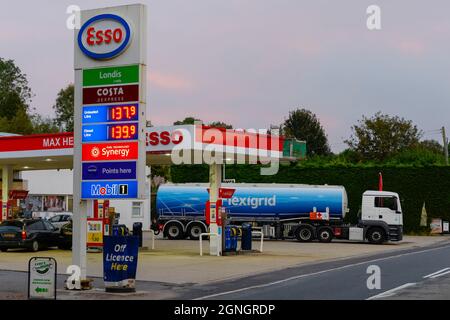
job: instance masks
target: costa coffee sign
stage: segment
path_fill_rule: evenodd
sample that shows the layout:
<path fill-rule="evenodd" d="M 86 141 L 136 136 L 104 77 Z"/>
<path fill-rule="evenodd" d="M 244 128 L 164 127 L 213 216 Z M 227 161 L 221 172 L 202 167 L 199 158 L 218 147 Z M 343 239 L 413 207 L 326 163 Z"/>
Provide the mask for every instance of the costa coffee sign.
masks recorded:
<path fill-rule="evenodd" d="M 114 14 L 101 14 L 91 18 L 83 24 L 78 35 L 78 45 L 81 51 L 87 56 L 93 59 L 102 60 L 111 59 L 123 53 L 128 47 L 131 41 L 132 33 L 129 23 L 119 16 Z"/>
<path fill-rule="evenodd" d="M 131 143 L 97 144 L 84 144 L 82 147 L 82 161 L 89 161 L 122 160 L 134 160 L 138 158 L 138 142 L 129 142 Z"/>
<path fill-rule="evenodd" d="M 83 104 L 94 104 L 111 103 L 128 102 L 132 102 L 139 101 L 139 85 L 124 85 L 122 86 L 98 87 L 89 87 L 83 89 Z"/>

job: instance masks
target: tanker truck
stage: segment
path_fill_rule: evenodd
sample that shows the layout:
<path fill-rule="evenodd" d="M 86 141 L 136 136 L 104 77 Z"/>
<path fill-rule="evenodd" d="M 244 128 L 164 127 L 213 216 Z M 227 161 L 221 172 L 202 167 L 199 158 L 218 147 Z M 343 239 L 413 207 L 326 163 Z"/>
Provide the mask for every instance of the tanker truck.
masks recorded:
<path fill-rule="evenodd" d="M 362 241 L 379 244 L 389 241 L 402 241 L 403 221 L 400 199 L 397 193 L 385 191 L 365 191 L 362 196 L 361 208 L 358 214 L 358 222 L 355 226 L 344 222 L 345 215 L 349 212 L 346 189 L 342 186 L 320 185 L 263 184 L 241 184 L 222 184 L 222 187 L 234 191 L 230 198 L 222 199 L 222 210 L 226 211 L 228 224 L 239 225 L 245 222 L 261 228 L 265 237 L 275 239 L 296 239 L 302 242 L 309 242 L 315 240 L 322 242 L 329 242 L 335 239 Z M 156 197 L 157 224 L 167 239 L 198 239 L 201 233 L 207 232 L 208 228 L 205 217 L 205 211 L 206 203 L 209 199 L 208 184 L 167 184 L 159 187 Z"/>

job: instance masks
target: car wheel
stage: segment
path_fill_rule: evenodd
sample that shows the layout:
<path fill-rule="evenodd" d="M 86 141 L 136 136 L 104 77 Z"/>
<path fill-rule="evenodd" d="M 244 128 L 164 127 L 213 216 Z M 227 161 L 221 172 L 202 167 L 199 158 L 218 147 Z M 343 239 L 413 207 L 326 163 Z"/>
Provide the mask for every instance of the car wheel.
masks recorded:
<path fill-rule="evenodd" d="M 1 252 L 7 252 L 8 250 L 8 248 L 2 247 L 0 249 Z"/>
<path fill-rule="evenodd" d="M 302 225 L 298 227 L 295 232 L 295 236 L 299 242 L 311 242 L 314 238 L 314 232 L 312 227 L 308 225 Z"/>
<path fill-rule="evenodd" d="M 191 223 L 193 224 L 189 225 L 187 232 L 187 234 L 191 240 L 198 240 L 200 236 L 201 233 L 205 233 L 206 231 L 204 227 L 201 223 Z"/>
<path fill-rule="evenodd" d="M 385 233 L 383 229 L 381 228 L 376 227 L 376 228 L 370 228 L 367 234 L 367 239 L 370 243 L 375 244 L 382 244 L 385 240 Z"/>
<path fill-rule="evenodd" d="M 173 222 L 168 224 L 167 223 L 165 230 L 165 234 L 169 240 L 178 240 L 183 238 L 184 236 L 182 225 L 178 223 Z"/>
<path fill-rule="evenodd" d="M 39 251 L 40 247 L 40 246 L 38 242 L 39 241 L 34 240 L 32 243 L 30 250 L 34 252 L 35 252 Z"/>
<path fill-rule="evenodd" d="M 333 238 L 333 233 L 331 229 L 331 228 L 326 227 L 322 227 L 318 229 L 317 233 L 317 237 L 320 242 L 327 243 L 331 242 Z"/>

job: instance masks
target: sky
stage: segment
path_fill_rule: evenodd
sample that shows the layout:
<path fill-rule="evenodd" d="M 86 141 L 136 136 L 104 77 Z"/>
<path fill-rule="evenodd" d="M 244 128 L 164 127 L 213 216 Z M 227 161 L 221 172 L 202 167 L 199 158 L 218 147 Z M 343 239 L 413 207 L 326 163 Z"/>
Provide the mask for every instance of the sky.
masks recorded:
<path fill-rule="evenodd" d="M 347 146 L 342 142 L 351 135 L 351 128 L 363 115 L 370 116 L 379 111 L 411 120 L 426 133 L 423 139 L 441 139 L 435 130 L 445 126 L 450 130 L 450 2 L 443 0 L 426 1 L 418 0 L 344 0 L 338 1 L 308 0 L 140 0 L 148 6 L 149 23 L 148 32 L 148 117 L 154 125 L 169 125 L 188 116 L 194 116 L 206 122 L 221 121 L 232 124 L 235 128 L 258 129 L 281 124 L 291 111 L 299 107 L 309 109 L 318 116 L 328 136 L 332 151 L 339 152 Z M 52 106 L 60 89 L 73 82 L 73 31 L 66 28 L 68 5 L 78 5 L 82 10 L 134 3 L 138 1 L 32 0 L 0 0 L 0 57 L 14 60 L 27 76 L 34 95 L 32 105 L 38 113 L 53 117 Z M 368 30 L 366 8 L 374 4 L 381 8 L 381 30 Z"/>

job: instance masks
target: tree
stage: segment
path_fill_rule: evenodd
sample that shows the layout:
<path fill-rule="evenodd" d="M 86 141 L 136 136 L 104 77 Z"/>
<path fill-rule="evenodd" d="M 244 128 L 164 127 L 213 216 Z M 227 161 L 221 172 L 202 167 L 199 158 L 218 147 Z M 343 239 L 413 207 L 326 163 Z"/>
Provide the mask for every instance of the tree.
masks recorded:
<path fill-rule="evenodd" d="M 189 116 L 191 117 L 186 117 L 184 120 L 180 121 L 178 121 L 174 122 L 174 125 L 190 125 L 195 124 L 196 121 L 201 121 L 200 119 L 196 119 L 196 118 Z"/>
<path fill-rule="evenodd" d="M 220 128 L 233 129 L 233 126 L 220 121 L 216 121 L 209 123 L 208 126 L 216 128 Z"/>
<path fill-rule="evenodd" d="M 32 95 L 31 90 L 28 86 L 28 82 L 25 74 L 22 73 L 20 69 L 16 66 L 13 60 L 7 60 L 0 58 L 0 118 L 7 118 L 5 119 L 10 120 L 16 115 L 19 110 L 28 111 Z"/>
<path fill-rule="evenodd" d="M 434 140 L 424 140 L 419 143 L 419 145 L 420 147 L 434 153 L 439 154 L 443 154 L 443 147 L 438 141 Z"/>
<path fill-rule="evenodd" d="M 68 132 L 73 132 L 74 128 L 74 84 L 70 84 L 65 88 L 60 90 L 57 96 L 55 104 L 53 108 L 56 114 L 55 123 L 59 126 L 63 128 Z"/>
<path fill-rule="evenodd" d="M 363 116 L 356 125 L 352 126 L 352 134 L 350 138 L 345 141 L 351 149 L 357 152 L 362 159 L 367 160 L 374 160 L 383 161 L 401 151 L 418 145 L 422 133 L 410 120 L 406 120 L 397 116 L 391 116 L 377 112 L 373 117 L 369 118 Z"/>
<path fill-rule="evenodd" d="M 299 140 L 306 141 L 306 143 L 308 154 L 312 156 L 317 155 L 328 155 L 331 153 L 327 137 L 324 130 L 315 114 L 308 110 L 304 109 L 297 109 L 290 112 L 288 117 L 281 126 L 281 133 L 286 137 L 291 138 L 295 138 Z"/>
<path fill-rule="evenodd" d="M 33 133 L 37 134 L 48 133 L 55 133 L 59 132 L 59 129 L 54 120 L 48 117 L 43 117 L 39 114 L 35 114 L 30 117 L 33 129 Z"/>
<path fill-rule="evenodd" d="M 5 132 L 10 133 L 27 135 L 33 133 L 33 125 L 29 116 L 24 109 L 19 109 L 15 115 L 10 119 L 6 117 L 0 118 L 0 132 Z"/>

